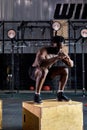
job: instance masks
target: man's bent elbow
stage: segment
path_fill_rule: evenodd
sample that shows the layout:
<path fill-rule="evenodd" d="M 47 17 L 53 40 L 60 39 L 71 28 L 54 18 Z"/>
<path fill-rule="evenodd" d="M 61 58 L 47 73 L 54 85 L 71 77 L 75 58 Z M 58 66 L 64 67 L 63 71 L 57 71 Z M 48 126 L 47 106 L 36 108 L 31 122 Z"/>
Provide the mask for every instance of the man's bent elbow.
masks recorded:
<path fill-rule="evenodd" d="M 72 67 L 74 66 L 74 64 L 72 60 L 69 66 Z"/>

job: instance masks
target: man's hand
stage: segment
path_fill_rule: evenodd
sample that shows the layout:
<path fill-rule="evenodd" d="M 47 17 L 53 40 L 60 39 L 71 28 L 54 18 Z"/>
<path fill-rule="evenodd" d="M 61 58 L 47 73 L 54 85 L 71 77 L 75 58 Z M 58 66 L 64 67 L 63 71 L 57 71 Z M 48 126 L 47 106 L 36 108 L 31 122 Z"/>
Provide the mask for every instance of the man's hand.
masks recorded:
<path fill-rule="evenodd" d="M 58 57 L 61 61 L 62 60 L 66 58 L 68 58 L 70 57 L 61 50 L 60 51 L 58 55 Z"/>
<path fill-rule="evenodd" d="M 73 62 L 67 54 L 65 54 L 62 50 L 59 52 L 59 56 L 60 60 L 61 60 L 67 65 L 70 67 L 73 67 Z"/>

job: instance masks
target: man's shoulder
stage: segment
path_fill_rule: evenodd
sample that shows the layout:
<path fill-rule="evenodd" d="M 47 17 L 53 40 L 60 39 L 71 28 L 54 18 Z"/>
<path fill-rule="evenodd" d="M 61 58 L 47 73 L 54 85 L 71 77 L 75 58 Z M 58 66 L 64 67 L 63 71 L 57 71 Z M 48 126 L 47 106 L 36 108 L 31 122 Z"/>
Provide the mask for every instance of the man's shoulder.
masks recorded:
<path fill-rule="evenodd" d="M 41 48 L 37 51 L 40 53 L 47 52 L 49 54 L 55 54 L 56 52 L 57 51 L 58 52 L 55 48 L 51 46 L 46 46 Z"/>
<path fill-rule="evenodd" d="M 47 51 L 47 48 L 49 47 L 42 47 L 42 49 L 41 47 L 39 51 L 41 52 L 46 51 Z"/>
<path fill-rule="evenodd" d="M 37 52 L 37 56 L 44 54 L 47 54 L 47 51 L 46 47 L 44 47 L 40 48 Z"/>

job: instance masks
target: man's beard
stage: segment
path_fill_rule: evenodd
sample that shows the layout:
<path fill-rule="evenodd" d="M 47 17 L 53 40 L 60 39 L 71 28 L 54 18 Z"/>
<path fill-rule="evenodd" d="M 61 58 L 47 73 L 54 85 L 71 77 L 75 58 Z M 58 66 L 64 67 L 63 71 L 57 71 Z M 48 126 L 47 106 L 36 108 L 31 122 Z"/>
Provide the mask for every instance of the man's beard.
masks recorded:
<path fill-rule="evenodd" d="M 57 54 L 59 52 L 59 48 L 57 47 L 47 47 L 46 50 L 47 48 L 47 53 L 50 54 Z"/>

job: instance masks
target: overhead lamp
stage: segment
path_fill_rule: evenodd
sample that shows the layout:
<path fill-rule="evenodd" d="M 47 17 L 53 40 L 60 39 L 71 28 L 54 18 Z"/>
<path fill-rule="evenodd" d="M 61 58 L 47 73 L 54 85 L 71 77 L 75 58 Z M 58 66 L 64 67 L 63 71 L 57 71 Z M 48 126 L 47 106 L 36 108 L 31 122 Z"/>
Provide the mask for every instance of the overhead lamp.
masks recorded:
<path fill-rule="evenodd" d="M 52 25 L 52 28 L 55 30 L 53 31 L 58 31 L 60 29 L 61 25 L 58 21 L 54 21 Z"/>
<path fill-rule="evenodd" d="M 85 29 L 82 29 L 80 33 L 82 34 L 80 35 L 84 38 L 87 38 L 87 28 L 83 28 Z"/>
<path fill-rule="evenodd" d="M 8 30 L 7 34 L 8 38 L 13 39 L 16 37 L 16 31 L 13 29 L 9 29 L 11 30 Z"/>

